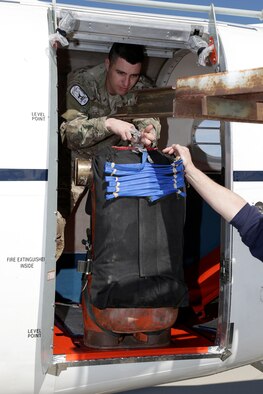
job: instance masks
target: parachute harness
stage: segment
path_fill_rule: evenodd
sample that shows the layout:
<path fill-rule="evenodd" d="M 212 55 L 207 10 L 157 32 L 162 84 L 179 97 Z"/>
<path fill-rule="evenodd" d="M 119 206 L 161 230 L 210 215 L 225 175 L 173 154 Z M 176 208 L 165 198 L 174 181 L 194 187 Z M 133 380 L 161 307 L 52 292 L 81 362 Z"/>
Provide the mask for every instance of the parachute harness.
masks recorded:
<path fill-rule="evenodd" d="M 170 164 L 154 164 L 148 154 L 147 150 L 142 150 L 142 163 L 124 164 L 117 164 L 113 162 L 105 162 L 105 180 L 107 184 L 106 191 L 106 200 L 108 200 L 120 197 L 146 197 L 151 203 L 167 195 L 175 193 L 185 198 L 186 194 L 181 189 L 185 188 L 183 163 L 181 159 L 175 160 Z"/>

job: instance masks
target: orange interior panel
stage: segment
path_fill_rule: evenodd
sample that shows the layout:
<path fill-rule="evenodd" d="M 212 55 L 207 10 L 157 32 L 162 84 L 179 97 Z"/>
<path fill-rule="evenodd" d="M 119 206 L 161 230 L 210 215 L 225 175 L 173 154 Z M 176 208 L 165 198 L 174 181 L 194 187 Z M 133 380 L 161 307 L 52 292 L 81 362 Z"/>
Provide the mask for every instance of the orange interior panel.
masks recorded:
<path fill-rule="evenodd" d="M 187 270 L 185 270 L 185 279 L 187 283 L 189 291 L 189 304 L 193 309 L 196 314 L 200 317 L 205 315 L 205 306 L 214 300 L 219 296 L 220 265 L 220 249 L 221 248 L 217 247 L 207 255 L 203 258 L 201 260 L 197 267 L 191 267 Z"/>
<path fill-rule="evenodd" d="M 171 343 L 169 346 L 161 348 L 125 349 L 118 349 L 104 350 L 89 348 L 84 346 L 81 338 L 74 339 L 62 332 L 59 328 L 55 326 L 54 331 L 54 355 L 66 355 L 66 361 L 80 361 L 87 360 L 106 359 L 122 357 L 144 357 L 168 355 L 203 354 L 208 352 L 208 347 L 213 345 L 213 339 L 205 338 L 192 330 L 181 328 L 173 328 L 171 332 Z"/>

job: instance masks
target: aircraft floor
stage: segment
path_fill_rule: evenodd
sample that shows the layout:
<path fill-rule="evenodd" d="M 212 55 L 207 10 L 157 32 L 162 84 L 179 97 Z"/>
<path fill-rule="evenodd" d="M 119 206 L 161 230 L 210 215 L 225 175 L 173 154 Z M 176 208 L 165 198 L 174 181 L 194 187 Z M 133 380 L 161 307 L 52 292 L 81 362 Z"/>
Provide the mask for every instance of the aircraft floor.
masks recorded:
<path fill-rule="evenodd" d="M 140 357 L 151 357 L 192 354 L 207 354 L 209 346 L 213 346 L 214 340 L 215 330 L 201 330 L 197 330 L 180 326 L 171 329 L 171 342 L 169 346 L 156 348 L 124 349 L 119 348 L 117 349 L 104 350 L 91 348 L 86 347 L 83 342 L 83 328 L 81 307 L 77 305 L 65 305 L 61 304 L 56 306 L 54 334 L 54 355 L 65 355 L 68 362 L 72 361 L 76 361 L 109 359 L 123 357 L 127 358 Z"/>

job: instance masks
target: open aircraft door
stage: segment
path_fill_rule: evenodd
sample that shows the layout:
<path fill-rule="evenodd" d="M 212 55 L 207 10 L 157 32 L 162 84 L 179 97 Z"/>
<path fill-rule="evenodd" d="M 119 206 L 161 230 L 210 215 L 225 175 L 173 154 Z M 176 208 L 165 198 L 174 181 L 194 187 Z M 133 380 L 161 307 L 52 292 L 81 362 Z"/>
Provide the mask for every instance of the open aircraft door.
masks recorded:
<path fill-rule="evenodd" d="M 93 349 L 83 345 L 81 336 L 65 329 L 66 321 L 59 322 L 58 315 L 62 308 L 73 311 L 75 321 L 80 318 L 78 300 L 71 294 L 73 301 L 66 306 L 56 301 L 55 295 L 66 283 L 63 276 L 63 261 L 56 262 L 57 192 L 59 180 L 57 163 L 59 118 L 57 102 L 61 103 L 64 98 L 67 72 L 87 61 L 93 66 L 103 60 L 113 41 L 141 43 L 146 44 L 150 75 L 158 82 L 158 89 L 168 89 L 168 85 L 173 85 L 173 93 L 168 92 L 169 100 L 160 101 L 157 92 L 146 102 L 153 105 L 154 116 L 167 103 L 171 111 L 165 115 L 168 119 L 165 145 L 177 142 L 191 146 L 199 163 L 223 176 L 225 185 L 240 194 L 252 204 L 262 205 L 263 186 L 262 131 L 262 91 L 253 91 L 249 97 L 252 88 L 262 86 L 262 71 L 251 73 L 250 85 L 246 86 L 239 71 L 240 82 L 231 97 L 233 71 L 263 67 L 262 32 L 259 27 L 248 27 L 211 22 L 197 19 L 179 18 L 173 15 L 149 14 L 83 7 L 61 7 L 39 2 L 15 3 L 1 1 L 1 36 L 9 38 L 2 40 L 2 54 L 0 69 L 3 106 L 0 165 L 1 220 L 0 281 L 2 292 L 9 297 L 0 297 L 0 307 L 6 323 L 1 325 L 2 345 L 1 386 L 6 393 L 52 393 L 57 392 L 78 393 L 117 392 L 207 375 L 262 360 L 263 292 L 263 264 L 252 257 L 235 230 L 225 223 L 221 222 L 220 244 L 212 256 L 212 266 L 209 272 L 215 275 L 216 289 L 213 300 L 209 294 L 214 314 L 205 316 L 204 324 L 198 313 L 203 314 L 206 305 L 196 303 L 196 313 L 193 323 L 187 314 L 171 330 L 171 344 L 156 348 L 141 348 Z M 204 154 L 194 137 L 201 119 L 219 119 L 222 155 L 219 161 Z M 208 42 L 211 24 L 217 46 L 220 50 L 220 64 L 204 69 L 196 65 L 197 57 L 189 50 L 189 38 L 195 32 Z M 57 49 L 50 46 L 49 38 L 55 31 L 63 9 L 73 11 L 78 23 L 68 47 Z M 70 258 L 85 254 L 85 249 L 81 241 L 85 235 L 87 219 L 82 205 L 77 213 L 82 220 L 80 226 L 76 216 L 72 228 L 68 225 L 72 243 L 65 245 L 64 256 L 68 272 Z M 213 83 L 222 76 L 226 88 L 217 94 L 206 91 L 201 107 L 192 103 L 193 87 L 198 88 L 198 81 L 208 80 Z M 205 244 L 209 233 L 218 231 L 208 227 L 203 231 Z M 60 155 L 60 165 L 71 168 L 71 164 Z M 184 104 L 185 85 L 190 82 L 187 100 Z M 210 254 L 197 262 L 205 265 Z M 209 227 L 212 218 L 210 210 L 208 216 Z M 201 272 L 201 279 L 210 278 Z M 75 277 L 70 273 L 70 285 Z M 215 71 L 227 71 L 224 75 Z"/>

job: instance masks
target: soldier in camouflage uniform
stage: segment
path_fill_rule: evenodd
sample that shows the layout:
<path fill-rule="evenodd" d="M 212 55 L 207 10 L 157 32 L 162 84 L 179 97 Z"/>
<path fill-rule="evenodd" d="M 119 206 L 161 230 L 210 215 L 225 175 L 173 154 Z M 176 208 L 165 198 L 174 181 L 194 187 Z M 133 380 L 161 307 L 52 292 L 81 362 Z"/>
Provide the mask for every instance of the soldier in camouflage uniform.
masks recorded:
<path fill-rule="evenodd" d="M 79 70 L 72 75 L 69 81 L 67 91 L 67 105 L 68 111 L 61 116 L 67 121 L 62 124 L 61 129 L 62 135 L 66 135 L 68 147 L 80 156 L 87 158 L 91 157 L 97 150 L 98 146 L 127 145 L 132 139 L 131 131 L 134 126 L 141 131 L 141 141 L 145 146 L 156 145 L 156 141 L 159 137 L 161 128 L 159 120 L 155 118 L 141 119 L 133 119 L 132 123 L 109 117 L 116 112 L 117 108 L 126 105 L 132 105 L 134 102 L 134 94 L 130 91 L 133 89 L 140 89 L 152 87 L 150 81 L 146 78 L 140 75 L 144 56 L 144 49 L 142 45 L 124 44 L 118 44 L 114 43 L 108 57 L 105 61 L 105 64 L 101 64 L 91 69 L 85 68 Z"/>
<path fill-rule="evenodd" d="M 131 130 L 135 127 L 140 131 L 141 143 L 145 146 L 155 146 L 160 134 L 161 125 L 157 118 L 139 119 L 133 119 L 132 123 L 113 118 L 112 114 L 116 113 L 117 107 L 132 105 L 135 101 L 134 95 L 130 90 L 134 90 L 152 87 L 152 83 L 145 77 L 140 74 L 144 57 L 144 47 L 140 45 L 126 44 L 118 44 L 114 43 L 104 63 L 92 68 L 84 68 L 72 73 L 68 81 L 66 111 L 62 116 L 65 120 L 60 127 L 62 140 L 66 137 L 68 147 L 72 152 L 72 175 L 74 171 L 74 162 L 76 158 L 89 159 L 100 149 L 106 146 L 121 145 L 128 145 L 132 140 Z M 71 194 L 71 211 L 84 191 L 84 186 L 76 186 L 72 181 Z M 57 238 L 61 238 L 59 233 Z"/>

